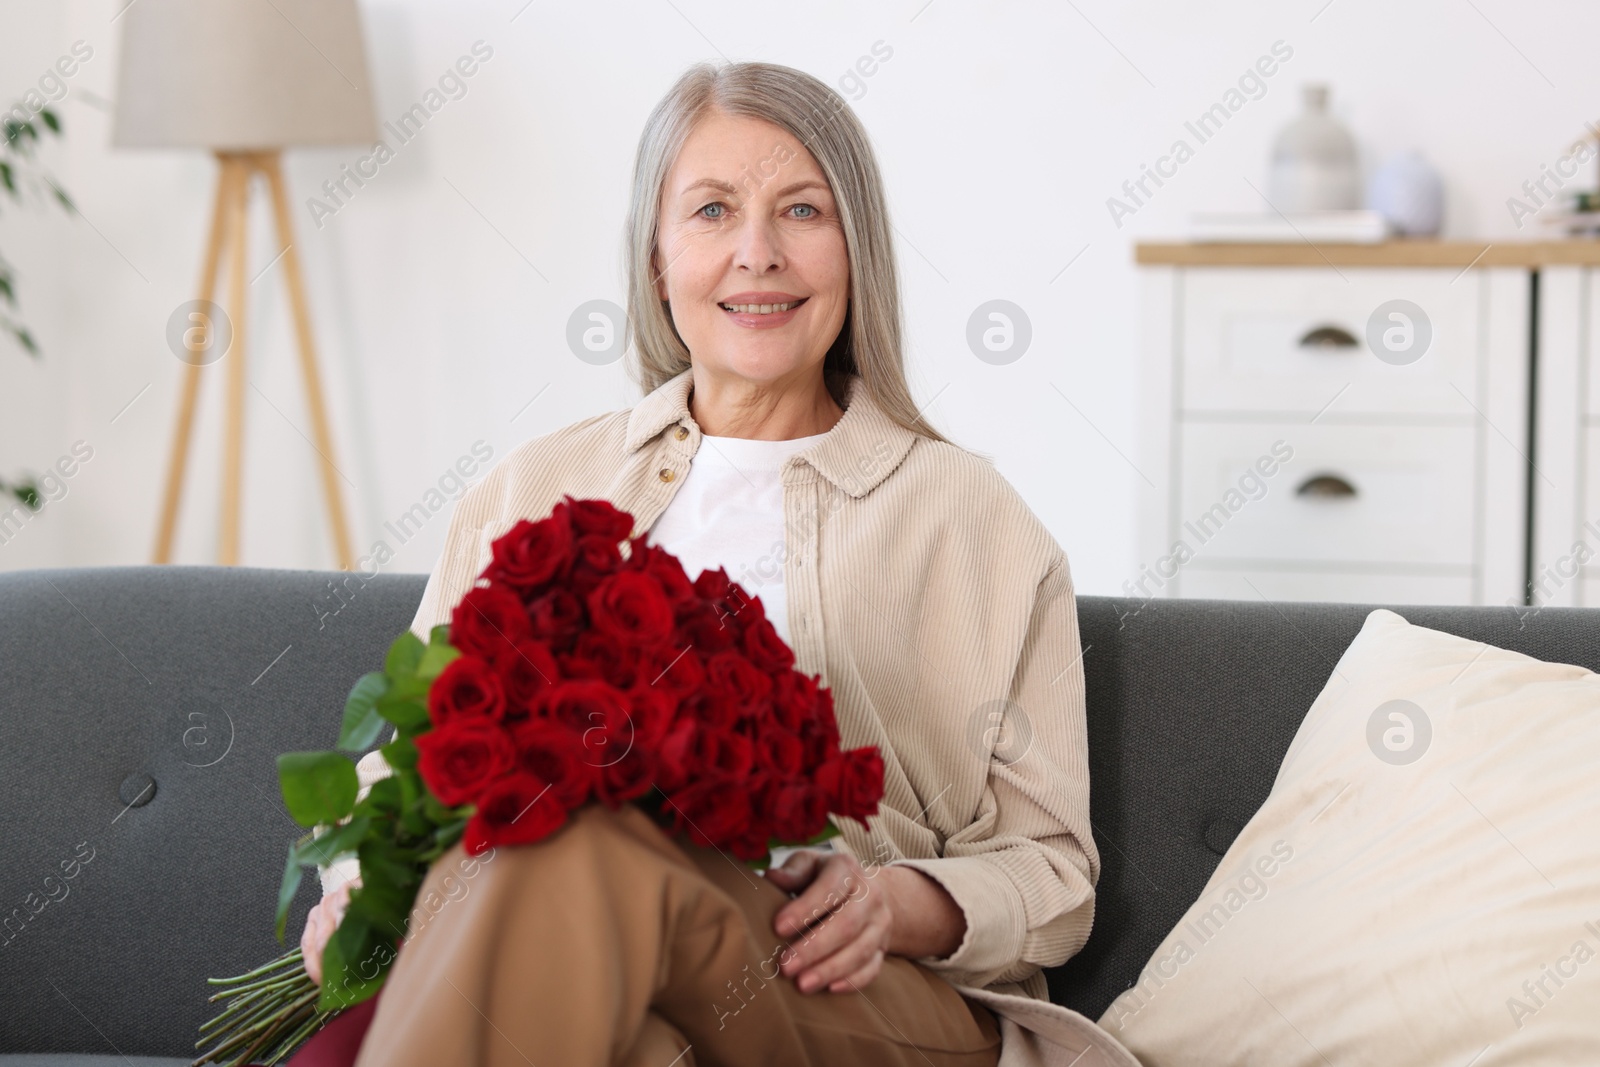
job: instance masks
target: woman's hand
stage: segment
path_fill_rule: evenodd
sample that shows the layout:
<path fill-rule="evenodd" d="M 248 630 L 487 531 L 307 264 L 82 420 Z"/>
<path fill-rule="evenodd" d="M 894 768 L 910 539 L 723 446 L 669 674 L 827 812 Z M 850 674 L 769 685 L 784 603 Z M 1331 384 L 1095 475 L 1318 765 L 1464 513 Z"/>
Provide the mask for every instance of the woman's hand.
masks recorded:
<path fill-rule="evenodd" d="M 880 972 L 885 955 L 946 957 L 960 945 L 966 930 L 965 914 L 942 886 L 915 868 L 882 864 L 867 872 L 853 855 L 805 850 L 792 854 L 783 865 L 767 870 L 768 879 L 787 892 L 804 891 L 775 914 L 774 928 L 778 936 L 793 940 L 780 965 L 780 972 L 795 978 L 802 994 L 826 988 L 832 993 L 864 988 Z"/>
<path fill-rule="evenodd" d="M 322 955 L 328 941 L 339 925 L 349 902 L 350 890 L 361 885 L 360 877 L 356 877 L 323 896 L 322 900 L 308 913 L 305 927 L 300 942 L 305 970 L 315 984 L 320 985 L 322 980 Z"/>

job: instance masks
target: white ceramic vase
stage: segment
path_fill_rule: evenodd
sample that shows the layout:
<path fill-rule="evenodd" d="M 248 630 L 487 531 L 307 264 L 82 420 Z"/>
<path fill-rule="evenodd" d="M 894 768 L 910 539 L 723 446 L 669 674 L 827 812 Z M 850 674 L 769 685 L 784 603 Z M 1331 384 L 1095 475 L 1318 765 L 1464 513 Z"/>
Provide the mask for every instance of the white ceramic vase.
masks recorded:
<path fill-rule="evenodd" d="M 1269 179 L 1268 197 L 1276 209 L 1287 214 L 1331 210 L 1353 210 L 1360 207 L 1361 191 L 1354 140 L 1345 128 L 1327 113 L 1328 87 L 1313 83 L 1303 88 L 1304 111 L 1281 131 L 1274 142 Z"/>

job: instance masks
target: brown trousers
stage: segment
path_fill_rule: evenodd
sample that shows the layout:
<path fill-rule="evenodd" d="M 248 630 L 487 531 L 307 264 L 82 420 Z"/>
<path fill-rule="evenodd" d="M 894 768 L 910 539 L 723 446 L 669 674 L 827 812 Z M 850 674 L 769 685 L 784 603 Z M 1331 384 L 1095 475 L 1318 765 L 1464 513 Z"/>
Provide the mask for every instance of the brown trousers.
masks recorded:
<path fill-rule="evenodd" d="M 408 937 L 395 960 L 355 1067 L 438 1067 L 449 1063 L 490 1067 L 800 1067 L 804 1065 L 895 1067 L 995 1067 L 1001 1046 L 997 1022 L 986 1007 L 965 998 L 936 972 L 905 958 L 887 957 L 874 981 L 852 993 L 800 993 L 792 978 L 777 972 L 784 940 L 773 932 L 772 918 L 790 896 L 734 858 L 670 838 L 637 808 L 626 804 L 617 812 L 589 803 L 555 834 L 534 846 L 500 848 L 467 879 L 458 871 L 465 852 L 458 844 L 435 864 L 421 889 Z"/>

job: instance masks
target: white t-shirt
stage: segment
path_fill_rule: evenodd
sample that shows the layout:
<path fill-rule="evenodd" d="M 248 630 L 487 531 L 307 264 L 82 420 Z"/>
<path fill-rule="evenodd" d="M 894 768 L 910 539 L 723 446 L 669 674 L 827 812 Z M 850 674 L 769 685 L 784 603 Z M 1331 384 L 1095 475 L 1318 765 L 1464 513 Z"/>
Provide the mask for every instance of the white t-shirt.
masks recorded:
<path fill-rule="evenodd" d="M 704 435 L 682 485 L 648 533 L 648 542 L 676 555 L 692 581 L 703 571 L 720 567 L 749 594 L 760 599 L 767 616 L 786 643 L 790 640 L 784 579 L 786 553 L 782 467 L 787 458 L 816 444 L 825 434 L 786 440 L 762 440 Z"/>

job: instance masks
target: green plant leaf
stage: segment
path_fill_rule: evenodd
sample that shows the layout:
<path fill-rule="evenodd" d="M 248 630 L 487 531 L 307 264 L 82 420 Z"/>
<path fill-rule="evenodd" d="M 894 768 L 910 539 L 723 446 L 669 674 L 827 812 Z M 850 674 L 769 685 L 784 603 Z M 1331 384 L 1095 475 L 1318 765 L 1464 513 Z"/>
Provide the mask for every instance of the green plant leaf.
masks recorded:
<path fill-rule="evenodd" d="M 304 841 L 299 850 L 299 854 L 302 864 L 322 866 L 332 863 L 342 854 L 355 852 L 371 830 L 372 821 L 368 816 L 353 817 L 348 823 L 341 824 L 321 835 Z"/>
<path fill-rule="evenodd" d="M 380 750 L 385 761 L 397 771 L 410 771 L 416 767 L 418 753 L 414 741 L 408 738 L 402 738 L 383 746 Z M 396 781 L 396 788 L 400 787 Z"/>
<path fill-rule="evenodd" d="M 380 931 L 388 931 L 394 938 L 403 937 L 420 878 L 413 876 L 402 882 L 397 882 L 388 877 L 380 876 L 369 880 L 363 867 L 362 885 L 352 891 L 350 908 Z"/>
<path fill-rule="evenodd" d="M 374 783 L 365 797 L 358 802 L 354 810 L 357 816 L 368 815 L 386 817 L 385 822 L 398 815 L 402 808 L 402 795 L 400 782 L 396 776 L 391 775 Z"/>
<path fill-rule="evenodd" d="M 359 852 L 363 883 L 369 887 L 380 882 L 397 886 L 416 888 L 420 884 L 425 874 L 425 870 L 414 852 L 382 838 L 372 838 L 362 843 Z"/>
<path fill-rule="evenodd" d="M 17 192 L 14 178 L 13 169 L 10 164 L 0 161 L 0 183 L 4 184 L 7 190 L 13 194 Z"/>
<path fill-rule="evenodd" d="M 382 985 L 384 974 L 394 955 L 393 942 L 377 933 L 370 922 L 356 907 L 352 896 L 351 906 L 325 947 L 323 957 L 323 980 L 318 1005 L 319 1010 L 333 1010 L 351 1006 L 371 997 Z"/>
<path fill-rule="evenodd" d="M 384 719 L 377 710 L 377 702 L 387 692 L 389 684 L 386 675 L 381 672 L 369 672 L 361 677 L 352 687 L 345 705 L 342 728 L 337 744 L 340 749 L 358 753 L 370 747 L 382 731 Z"/>
<path fill-rule="evenodd" d="M 423 655 L 416 671 L 416 676 L 430 682 L 436 678 L 448 664 L 461 655 L 460 651 L 446 643 L 435 643 L 429 645 Z"/>
<path fill-rule="evenodd" d="M 48 108 L 44 108 L 40 113 L 40 117 L 44 123 L 50 130 L 59 134 L 62 130 L 62 125 L 60 120 L 54 111 Z"/>
<path fill-rule="evenodd" d="M 304 826 L 312 827 L 320 823 L 334 824 L 352 811 L 359 787 L 355 766 L 347 757 L 335 752 L 288 752 L 277 757 L 277 764 L 281 791 L 292 819 Z"/>
<path fill-rule="evenodd" d="M 281 881 L 275 917 L 275 937 L 280 944 L 284 943 L 285 929 L 288 910 L 298 890 L 302 877 L 302 867 L 299 857 L 299 842 L 294 842 L 289 845 L 288 857 Z"/>
<path fill-rule="evenodd" d="M 414 674 L 423 656 L 426 646 L 413 632 L 405 631 L 392 644 L 385 660 L 385 671 L 392 679 Z"/>
<path fill-rule="evenodd" d="M 400 729 L 403 737 L 410 737 L 430 726 L 429 713 L 423 703 L 413 698 L 401 698 L 391 693 L 380 698 L 376 705 L 377 714 Z"/>

